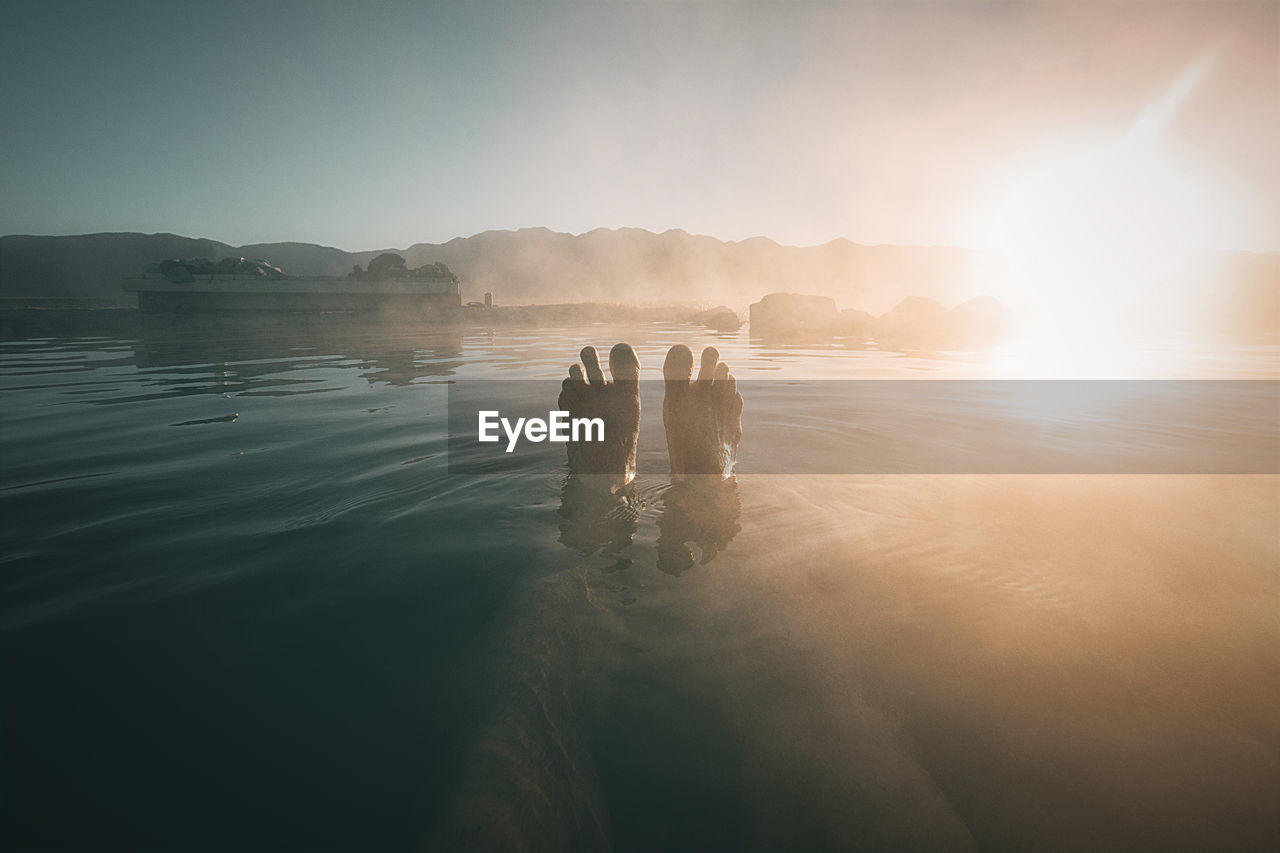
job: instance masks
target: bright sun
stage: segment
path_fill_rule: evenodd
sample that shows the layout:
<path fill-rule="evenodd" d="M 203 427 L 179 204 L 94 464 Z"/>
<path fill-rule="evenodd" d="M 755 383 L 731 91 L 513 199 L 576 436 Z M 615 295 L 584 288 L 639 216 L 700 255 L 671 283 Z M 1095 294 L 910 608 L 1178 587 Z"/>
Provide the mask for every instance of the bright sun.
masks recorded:
<path fill-rule="evenodd" d="M 1209 227 L 1205 181 L 1166 160 L 1158 143 L 1162 130 L 1213 62 L 1211 53 L 1190 66 L 1164 95 L 1150 103 L 1121 139 L 1084 148 L 1035 170 L 1016 183 L 996 212 L 987 241 L 999 256 L 1004 289 L 1024 302 L 1026 341 L 1046 356 L 1038 361 L 1068 364 L 1095 360 L 1101 351 L 1116 350 L 1115 343 L 1147 330 L 1187 263 L 1188 254 Z"/>

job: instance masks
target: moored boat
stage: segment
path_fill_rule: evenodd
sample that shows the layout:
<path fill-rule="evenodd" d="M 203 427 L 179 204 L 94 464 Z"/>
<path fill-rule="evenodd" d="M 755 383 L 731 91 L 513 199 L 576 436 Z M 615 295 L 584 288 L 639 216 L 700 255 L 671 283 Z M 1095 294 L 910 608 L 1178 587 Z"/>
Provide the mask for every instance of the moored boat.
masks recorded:
<path fill-rule="evenodd" d="M 442 263 L 405 271 L 402 258 L 398 267 L 371 263 L 369 272 L 358 269 L 348 276 L 290 276 L 262 261 L 245 262 L 241 259 L 230 259 L 239 263 L 167 262 L 155 265 L 146 272 L 123 279 L 123 290 L 137 294 L 140 309 L 148 313 L 183 313 L 246 311 L 439 313 L 461 308 L 460 281 Z"/>

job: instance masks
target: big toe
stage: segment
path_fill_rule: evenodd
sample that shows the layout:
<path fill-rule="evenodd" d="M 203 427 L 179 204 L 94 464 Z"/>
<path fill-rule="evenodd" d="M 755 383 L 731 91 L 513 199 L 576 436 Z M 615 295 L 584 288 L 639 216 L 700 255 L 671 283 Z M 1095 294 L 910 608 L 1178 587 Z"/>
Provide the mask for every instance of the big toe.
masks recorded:
<path fill-rule="evenodd" d="M 693 355 L 689 347 L 678 343 L 670 348 L 665 360 L 663 369 L 664 377 L 668 382 L 688 382 L 692 376 L 693 362 Z"/>
<path fill-rule="evenodd" d="M 615 381 L 634 381 L 638 379 L 640 374 L 640 365 L 639 360 L 633 348 L 625 342 L 620 342 L 611 349 L 609 357 L 610 372 Z"/>

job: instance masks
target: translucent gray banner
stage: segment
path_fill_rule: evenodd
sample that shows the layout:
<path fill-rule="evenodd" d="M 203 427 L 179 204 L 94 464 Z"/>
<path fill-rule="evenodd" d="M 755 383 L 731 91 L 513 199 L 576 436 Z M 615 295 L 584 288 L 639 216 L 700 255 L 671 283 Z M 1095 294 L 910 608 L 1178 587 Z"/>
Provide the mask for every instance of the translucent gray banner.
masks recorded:
<path fill-rule="evenodd" d="M 902 380 L 830 381 L 760 380 L 737 383 L 744 402 L 737 471 L 749 474 L 1280 474 L 1280 382 L 1271 380 L 1048 381 Z M 489 434 L 499 441 L 479 441 L 480 411 L 495 412 L 513 426 L 520 418 L 548 420 L 561 389 L 560 382 L 536 380 L 458 380 L 449 387 L 449 471 L 456 474 L 547 473 L 565 465 L 565 443 L 530 440 L 523 431 L 514 443 L 491 415 Z M 640 381 L 641 414 L 638 465 L 641 472 L 666 472 L 666 439 L 662 420 L 663 381 Z"/>

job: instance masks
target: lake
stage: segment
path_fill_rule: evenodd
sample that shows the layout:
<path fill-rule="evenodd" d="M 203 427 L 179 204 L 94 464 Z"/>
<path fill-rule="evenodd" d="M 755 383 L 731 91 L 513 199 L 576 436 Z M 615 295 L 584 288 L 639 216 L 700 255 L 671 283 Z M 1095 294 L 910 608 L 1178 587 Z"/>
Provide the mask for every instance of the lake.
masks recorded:
<path fill-rule="evenodd" d="M 776 418 L 786 388 L 810 381 L 1006 379 L 1017 354 L 897 354 L 841 344 L 773 345 L 689 326 L 536 330 L 251 330 L 205 325 L 113 337 L 37 338 L 0 343 L 4 846 L 10 849 L 455 849 L 1268 850 L 1280 842 L 1280 479 L 1271 466 L 1077 474 L 963 472 L 871 473 L 850 441 L 848 409 L 809 402 L 802 419 Z M 632 342 L 651 378 L 671 343 L 718 346 L 747 400 L 738 479 L 698 494 L 669 482 L 659 407 L 645 402 L 635 489 L 616 502 L 581 495 L 562 464 L 537 453 L 500 468 L 450 471 L 449 393 L 470 383 L 537 379 L 553 389 L 584 343 Z M 1162 372 L 1157 351 L 1132 361 L 1126 379 L 1276 380 L 1277 348 L 1200 348 Z M 1177 442 L 1238 430 L 1260 442 L 1237 454 L 1247 462 L 1276 445 L 1277 411 L 1262 406 L 1163 434 Z M 911 437 L 930 451 L 947 443 L 928 430 Z"/>

